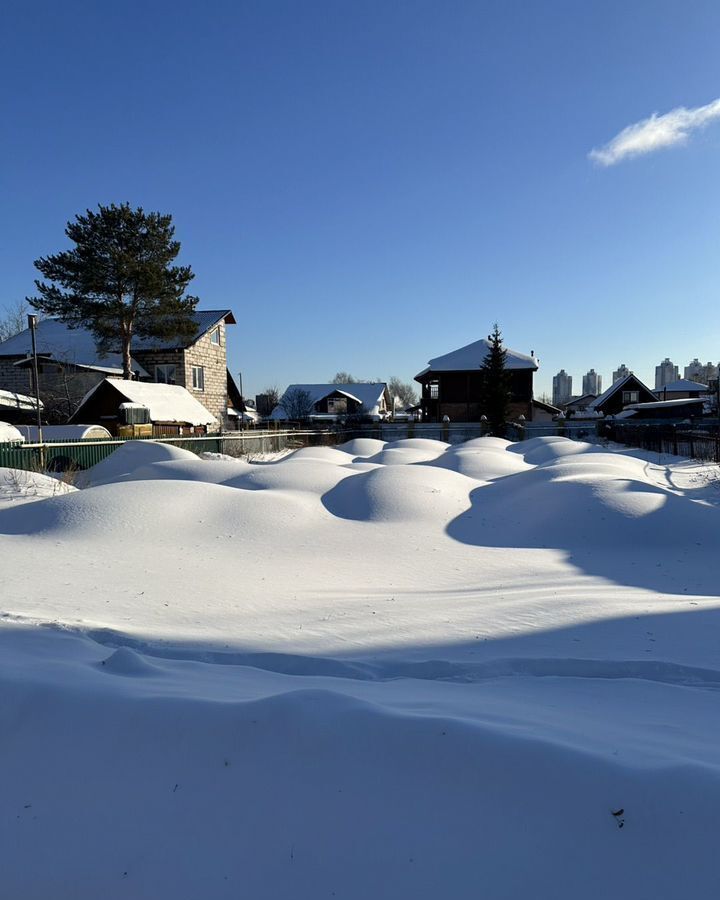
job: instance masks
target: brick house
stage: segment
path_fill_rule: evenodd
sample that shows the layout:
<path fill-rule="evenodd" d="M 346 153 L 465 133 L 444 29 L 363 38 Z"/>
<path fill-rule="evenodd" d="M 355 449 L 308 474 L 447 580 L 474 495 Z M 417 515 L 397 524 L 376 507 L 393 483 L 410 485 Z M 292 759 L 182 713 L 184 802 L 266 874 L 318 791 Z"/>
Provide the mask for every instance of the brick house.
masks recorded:
<path fill-rule="evenodd" d="M 135 338 L 132 347 L 133 369 L 136 379 L 184 387 L 226 428 L 236 427 L 233 415 L 238 405 L 239 393 L 227 369 L 226 326 L 236 323 L 232 311 L 226 310 L 196 310 L 197 331 L 190 339 L 181 341 Z M 83 328 L 71 329 L 58 319 L 45 319 L 38 323 L 36 335 L 39 365 L 40 394 L 50 418 L 56 421 L 67 421 L 86 394 L 107 377 L 122 376 L 122 361 L 119 352 L 99 354 L 92 333 Z M 33 394 L 30 330 L 26 330 L 0 344 L 0 388 L 23 393 Z"/>

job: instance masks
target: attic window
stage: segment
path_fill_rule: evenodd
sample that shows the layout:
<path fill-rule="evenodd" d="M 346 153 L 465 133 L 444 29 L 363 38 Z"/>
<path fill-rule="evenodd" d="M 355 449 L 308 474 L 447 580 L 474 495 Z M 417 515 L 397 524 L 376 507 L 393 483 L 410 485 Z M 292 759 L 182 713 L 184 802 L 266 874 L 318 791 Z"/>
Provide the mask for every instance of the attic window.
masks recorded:
<path fill-rule="evenodd" d="M 623 391 L 623 403 L 625 404 L 636 403 L 640 402 L 640 398 L 639 391 Z"/>
<path fill-rule="evenodd" d="M 221 341 L 220 336 L 220 330 L 218 326 L 210 332 L 210 342 L 216 346 L 220 346 Z"/>

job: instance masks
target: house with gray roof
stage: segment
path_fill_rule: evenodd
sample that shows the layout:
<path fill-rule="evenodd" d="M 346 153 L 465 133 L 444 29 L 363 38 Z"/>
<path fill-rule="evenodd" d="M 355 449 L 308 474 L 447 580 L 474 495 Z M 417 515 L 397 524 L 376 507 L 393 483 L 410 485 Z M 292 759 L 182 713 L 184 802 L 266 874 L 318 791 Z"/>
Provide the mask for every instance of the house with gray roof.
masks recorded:
<path fill-rule="evenodd" d="M 196 331 L 189 339 L 175 340 L 135 338 L 132 345 L 132 366 L 136 380 L 183 387 L 203 405 L 225 428 L 234 427 L 233 412 L 238 416 L 239 393 L 227 368 L 226 327 L 236 323 L 231 309 L 195 311 Z M 123 373 L 120 347 L 106 353 L 99 352 L 93 335 L 87 328 L 70 328 L 58 319 L 49 318 L 38 322 L 36 333 L 40 392 L 49 421 L 66 422 L 85 395 L 107 377 L 121 377 Z M 0 344 L 0 389 L 33 394 L 31 330 L 27 329 Z"/>
<path fill-rule="evenodd" d="M 288 386 L 279 403 L 270 415 L 273 420 L 298 420 L 333 421 L 350 416 L 357 416 L 378 421 L 384 419 L 391 409 L 391 400 L 386 383 L 353 383 L 349 384 L 293 384 Z"/>

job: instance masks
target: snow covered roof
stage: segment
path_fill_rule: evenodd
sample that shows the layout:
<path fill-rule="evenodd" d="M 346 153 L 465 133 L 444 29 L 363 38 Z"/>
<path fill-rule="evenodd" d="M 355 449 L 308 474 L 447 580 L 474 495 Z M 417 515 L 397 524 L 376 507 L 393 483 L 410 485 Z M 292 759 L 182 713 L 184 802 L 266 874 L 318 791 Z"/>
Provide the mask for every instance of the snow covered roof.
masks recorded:
<path fill-rule="evenodd" d="M 37 353 L 76 364 L 99 369 L 103 366 L 122 374 L 122 356 L 117 352 L 99 355 L 93 333 L 85 328 L 71 328 L 59 319 L 47 318 L 39 321 L 36 328 Z M 190 346 L 221 321 L 236 324 L 231 310 L 197 310 L 194 315 L 198 327 L 193 337 L 180 342 L 176 339 L 163 341 L 155 339 L 138 337 L 133 340 L 133 351 L 172 349 Z M 31 355 L 32 345 L 30 329 L 26 329 L 0 344 L 0 356 Z"/>
<path fill-rule="evenodd" d="M 58 354 L 54 357 L 51 353 L 38 354 L 38 360 L 41 364 L 45 362 L 56 363 L 60 361 L 71 365 L 77 369 L 97 372 L 108 375 L 122 376 L 123 372 L 122 355 L 115 353 L 100 355 L 95 350 L 98 361 L 87 363 L 77 362 L 75 357 Z M 150 377 L 149 373 L 131 356 L 131 367 L 133 371 L 138 373 L 140 377 Z M 31 368 L 33 364 L 32 356 L 27 356 L 12 363 L 17 368 Z"/>
<path fill-rule="evenodd" d="M 365 412 L 369 415 L 377 415 L 384 394 L 387 388 L 386 383 L 354 383 L 350 384 L 290 384 L 284 393 L 283 398 L 294 391 L 303 391 L 307 393 L 313 406 L 326 397 L 334 393 L 339 393 L 361 404 Z M 288 419 L 287 413 L 281 408 L 282 398 L 280 404 L 276 406 L 271 415 L 272 419 Z"/>
<path fill-rule="evenodd" d="M 608 388 L 593 401 L 589 405 L 588 409 L 595 409 L 601 406 L 612 396 L 618 391 L 623 390 L 626 384 L 632 380 L 648 392 L 648 394 L 653 395 L 653 392 L 633 373 L 631 372 L 616 382 Z"/>
<path fill-rule="evenodd" d="M 127 401 L 149 408 L 151 422 L 178 423 L 193 425 L 204 425 L 217 424 L 218 420 L 182 386 L 108 378 L 99 383 L 84 397 L 76 415 L 95 392 L 110 384 Z"/>
<path fill-rule="evenodd" d="M 122 374 L 123 370 L 122 357 L 120 353 L 99 354 L 93 334 L 84 328 L 72 329 L 58 319 L 49 318 L 39 321 L 36 330 L 37 355 L 70 363 L 82 368 L 89 368 L 113 374 Z M 19 355 L 30 357 L 32 353 L 32 342 L 30 329 L 26 329 L 0 344 L 0 356 L 14 356 Z M 139 364 L 132 360 L 134 370 L 142 370 Z M 25 364 L 25 360 L 21 360 L 20 364 Z M 141 374 L 146 374 L 143 369 Z"/>
<path fill-rule="evenodd" d="M 464 371 L 478 369 L 482 366 L 490 350 L 490 343 L 485 339 L 481 339 L 442 356 L 431 359 L 428 366 L 415 376 L 416 380 L 429 372 Z M 539 366 L 537 359 L 533 356 L 529 356 L 510 349 L 506 348 L 506 369 L 526 369 L 537 370 Z"/>
<path fill-rule="evenodd" d="M 43 441 L 58 441 L 92 439 L 108 439 L 112 437 L 109 431 L 102 426 L 78 424 L 80 425 L 43 425 L 42 430 Z M 25 440 L 29 442 L 35 442 L 39 440 L 39 432 L 37 426 L 29 425 L 18 425 L 17 428 Z"/>
<path fill-rule="evenodd" d="M 656 389 L 654 393 L 659 394 L 666 392 L 670 393 L 675 392 L 699 392 L 697 391 L 707 392 L 709 389 L 707 385 L 686 379 L 680 379 Z"/>
<path fill-rule="evenodd" d="M 628 404 L 627 409 L 637 411 L 663 409 L 670 409 L 680 407 L 684 407 L 689 405 L 700 406 L 706 402 L 703 398 L 682 398 L 677 399 L 653 402 Z"/>
<path fill-rule="evenodd" d="M 35 398 L 7 390 L 0 389 L 0 408 L 22 410 L 34 410 L 38 407 Z M 40 400 L 40 408 L 43 409 L 43 404 Z"/>

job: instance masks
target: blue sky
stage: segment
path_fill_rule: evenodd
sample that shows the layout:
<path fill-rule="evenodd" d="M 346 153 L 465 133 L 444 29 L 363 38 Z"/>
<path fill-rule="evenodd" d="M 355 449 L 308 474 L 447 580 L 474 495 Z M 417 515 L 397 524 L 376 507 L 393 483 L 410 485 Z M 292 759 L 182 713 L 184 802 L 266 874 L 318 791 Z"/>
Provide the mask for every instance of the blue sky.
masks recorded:
<path fill-rule="evenodd" d="M 536 393 L 550 389 L 552 375 L 562 367 L 578 378 L 592 366 L 607 379 L 621 361 L 649 380 L 658 361 L 669 354 L 677 364 L 720 357 L 720 118 L 708 114 L 701 127 L 688 126 L 686 140 L 603 165 L 588 156 L 629 126 L 676 109 L 705 107 L 720 96 L 720 3 L 696 2 L 512 2 L 360 2 L 296 0 L 220 3 L 5 3 L 0 14 L 0 203 L 0 306 L 33 293 L 34 258 L 65 247 L 64 224 L 78 212 L 97 204 L 123 201 L 172 214 L 203 308 L 232 307 L 240 324 L 229 335 L 231 371 L 242 370 L 247 394 L 293 381 L 325 381 L 341 368 L 362 377 L 414 376 L 433 357 L 486 335 L 497 319 L 510 347 L 541 357 Z"/>

